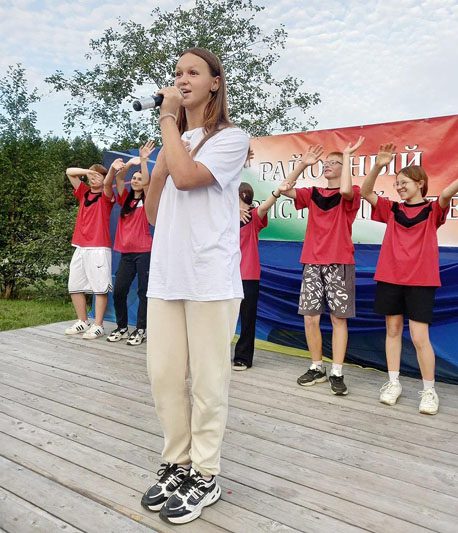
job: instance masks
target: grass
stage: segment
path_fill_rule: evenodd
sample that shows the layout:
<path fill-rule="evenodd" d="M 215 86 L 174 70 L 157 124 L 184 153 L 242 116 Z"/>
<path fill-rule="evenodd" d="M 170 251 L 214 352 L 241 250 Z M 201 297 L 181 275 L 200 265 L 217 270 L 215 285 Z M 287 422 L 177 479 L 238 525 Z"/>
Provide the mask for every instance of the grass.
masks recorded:
<path fill-rule="evenodd" d="M 0 331 L 15 329 L 70 320 L 75 318 L 75 313 L 71 302 L 64 302 L 61 300 L 10 300 L 0 299 Z"/>

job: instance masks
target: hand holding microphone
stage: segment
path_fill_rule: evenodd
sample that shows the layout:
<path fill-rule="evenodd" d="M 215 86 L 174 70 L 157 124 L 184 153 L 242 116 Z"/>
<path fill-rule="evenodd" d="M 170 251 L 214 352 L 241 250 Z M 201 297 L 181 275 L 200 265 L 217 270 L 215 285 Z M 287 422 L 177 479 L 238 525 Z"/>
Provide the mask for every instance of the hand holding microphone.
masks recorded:
<path fill-rule="evenodd" d="M 151 97 L 137 100 L 134 101 L 132 105 L 135 111 L 142 111 L 153 108 L 160 107 L 165 97 L 161 94 L 158 94 Z"/>
<path fill-rule="evenodd" d="M 161 112 L 166 113 L 171 113 L 176 114 L 183 100 L 183 92 L 175 86 L 167 87 L 158 92 L 158 94 L 148 98 L 136 100 L 132 103 L 134 111 L 143 111 L 149 109 L 153 109 L 157 107 L 161 107 Z M 164 99 L 166 100 L 165 105 L 163 105 Z"/>

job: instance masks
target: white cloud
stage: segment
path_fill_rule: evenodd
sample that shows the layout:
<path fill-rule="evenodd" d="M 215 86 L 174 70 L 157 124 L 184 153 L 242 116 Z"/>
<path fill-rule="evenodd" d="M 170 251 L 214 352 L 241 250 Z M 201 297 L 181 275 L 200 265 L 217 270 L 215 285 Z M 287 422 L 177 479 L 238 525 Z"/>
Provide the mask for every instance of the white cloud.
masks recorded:
<path fill-rule="evenodd" d="M 304 80 L 304 87 L 309 91 L 319 91 L 323 103 L 310 111 L 319 121 L 319 129 L 458 113 L 458 73 L 457 65 L 458 33 L 458 5 L 455 0 L 370 0 L 366 1 L 312 0 L 259 0 L 266 8 L 257 19 L 266 34 L 283 23 L 289 35 L 286 48 L 281 54 L 281 60 L 275 68 L 278 75 L 293 74 Z M 179 3 L 168 0 L 151 3 L 126 4 L 123 0 L 84 0 L 79 2 L 47 0 L 17 0 L 0 3 L 0 71 L 4 72 L 7 65 L 21 61 L 26 68 L 29 80 L 44 91 L 49 91 L 42 80 L 59 68 L 68 73 L 77 68 L 84 69 L 87 64 L 84 56 L 89 50 L 89 40 L 100 36 L 105 28 L 116 26 L 118 17 L 146 23 L 154 4 L 163 9 L 174 9 Z M 62 97 L 52 96 L 53 107 L 44 102 L 39 120 L 59 132 L 63 108 Z M 188 1 L 183 6 L 193 4 Z"/>

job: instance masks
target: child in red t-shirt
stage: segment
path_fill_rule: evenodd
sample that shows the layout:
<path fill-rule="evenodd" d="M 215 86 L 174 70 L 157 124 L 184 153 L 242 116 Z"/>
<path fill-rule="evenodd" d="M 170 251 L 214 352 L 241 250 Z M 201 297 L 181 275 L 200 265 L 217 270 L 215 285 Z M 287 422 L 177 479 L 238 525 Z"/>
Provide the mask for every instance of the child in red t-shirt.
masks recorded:
<path fill-rule="evenodd" d="M 117 342 L 123 339 L 128 339 L 126 344 L 135 346 L 141 344 L 146 338 L 147 298 L 146 299 L 152 241 L 148 221 L 145 213 L 144 204 L 149 182 L 148 170 L 146 164 L 150 155 L 154 149 L 154 142 L 150 141 L 139 149 L 140 157 L 131 158 L 116 174 L 117 196 L 117 202 L 122 207 L 117 227 L 114 246 L 114 250 L 122 253 L 116 276 L 113 295 L 117 326 L 106 339 L 110 342 Z M 128 329 L 128 320 L 127 299 L 130 288 L 136 275 L 139 284 L 137 292 L 139 301 L 137 315 L 136 328 L 130 335 Z M 142 172 L 135 172 L 131 179 L 129 192 L 125 186 L 125 176 L 130 167 L 142 164 Z"/>
<path fill-rule="evenodd" d="M 268 225 L 267 213 L 281 195 L 279 189 L 272 191 L 271 196 L 257 207 L 252 206 L 254 191 L 250 184 L 242 182 L 239 187 L 240 223 L 241 273 L 244 296 L 240 308 L 241 331 L 239 339 L 235 347 L 233 369 L 239 371 L 243 371 L 252 366 L 253 361 L 256 323 L 257 305 L 259 295 L 260 263 L 258 245 L 260 231 Z"/>
<path fill-rule="evenodd" d="M 391 143 L 381 146 L 374 165 L 362 186 L 362 195 L 372 206 L 372 219 L 387 224 L 374 278 L 377 282 L 375 312 L 386 316 L 386 352 L 389 380 L 381 389 L 380 402 L 394 406 L 402 392 L 399 376 L 404 315 L 409 319 L 409 329 L 416 351 L 424 386 L 419 407 L 420 413 L 432 415 L 438 413 L 439 399 L 434 387 L 435 357 L 429 337 L 429 325 L 432 321 L 435 291 L 440 285 L 437 229 L 445 222 L 452 196 L 458 192 L 458 179 L 447 186 L 436 201 L 427 201 L 428 177 L 421 165 L 405 167 L 397 173 L 394 185 L 402 202 L 395 202 L 374 193 L 374 184 L 383 167 L 389 164 L 393 157 L 395 146 Z"/>
<path fill-rule="evenodd" d="M 102 165 L 96 164 L 87 169 L 75 168 L 67 168 L 66 173 L 74 189 L 74 196 L 79 200 L 79 206 L 72 243 L 75 249 L 70 265 L 69 280 L 68 285 L 74 307 L 78 318 L 77 322 L 65 330 L 65 334 L 72 335 L 82 333 L 84 339 L 91 340 L 104 335 L 103 320 L 108 298 L 107 294 L 111 287 L 111 240 L 109 230 L 110 215 L 113 205 L 112 183 L 115 171 L 123 164 L 122 159 L 118 159 L 113 163 L 108 172 Z M 93 324 L 89 325 L 87 318 L 86 301 L 86 293 L 95 294 L 95 319 Z M 87 175 L 89 185 L 84 184 L 80 178 Z"/>
<path fill-rule="evenodd" d="M 330 152 L 324 162 L 324 176 L 328 181 L 328 187 L 293 188 L 298 177 L 307 167 L 316 163 L 322 155 L 322 147 L 310 148 L 301 162 L 280 186 L 281 193 L 294 199 L 296 209 L 308 208 L 308 222 L 300 261 L 304 266 L 298 312 L 304 316 L 305 335 L 312 360 L 311 366 L 297 381 L 300 386 L 307 386 L 326 381 L 326 370 L 322 362 L 322 337 L 320 329 L 320 318 L 325 309 L 325 302 L 329 307 L 333 331 L 332 338 L 332 355 L 333 361 L 329 380 L 332 393 L 338 395 L 348 395 L 348 389 L 344 382 L 342 371 L 348 339 L 347 319 L 355 316 L 355 272 L 354 249 L 351 237 L 352 225 L 360 205 L 360 188 L 352 185 L 350 166 L 350 156 L 363 144 L 364 138 L 360 137 L 355 145 L 348 145 L 343 152 Z"/>

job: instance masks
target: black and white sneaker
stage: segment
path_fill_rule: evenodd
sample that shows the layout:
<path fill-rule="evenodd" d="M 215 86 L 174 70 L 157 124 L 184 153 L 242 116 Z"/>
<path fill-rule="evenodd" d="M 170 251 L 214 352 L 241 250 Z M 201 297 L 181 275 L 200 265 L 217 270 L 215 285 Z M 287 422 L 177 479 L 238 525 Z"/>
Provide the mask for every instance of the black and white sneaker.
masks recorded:
<path fill-rule="evenodd" d="M 128 328 L 122 328 L 118 327 L 110 333 L 106 340 L 109 342 L 118 342 L 129 337 L 129 335 Z"/>
<path fill-rule="evenodd" d="M 302 386 L 311 386 L 316 383 L 320 383 L 326 381 L 327 377 L 326 376 L 326 367 L 319 368 L 321 367 L 316 367 L 312 368 L 312 365 L 303 376 L 302 374 L 297 380 L 297 383 Z"/>
<path fill-rule="evenodd" d="M 146 331 L 143 329 L 135 329 L 129 337 L 126 344 L 129 345 L 134 346 L 139 345 L 146 340 Z"/>
<path fill-rule="evenodd" d="M 176 464 L 167 463 L 163 463 L 157 473 L 160 477 L 157 483 L 149 488 L 142 496 L 141 505 L 145 508 L 152 511 L 160 511 L 164 504 L 178 488 L 185 478 L 189 476 L 190 470 Z"/>
<path fill-rule="evenodd" d="M 182 524 L 190 522 L 199 517 L 204 507 L 209 506 L 217 502 L 221 495 L 221 490 L 214 476 L 207 482 L 199 472 L 192 471 L 191 475 L 183 481 L 179 488 L 167 501 L 165 505 L 161 508 L 160 516 L 164 521 L 175 524 Z"/>
<path fill-rule="evenodd" d="M 346 395 L 348 394 L 348 390 L 346 385 L 345 385 L 343 376 L 336 376 L 331 374 L 329 377 L 330 386 L 331 388 L 331 392 L 336 395 Z"/>

